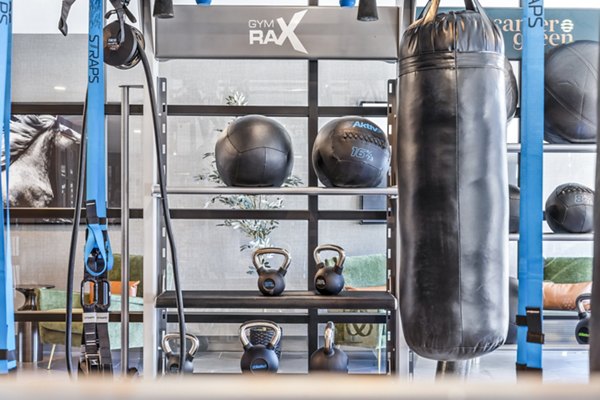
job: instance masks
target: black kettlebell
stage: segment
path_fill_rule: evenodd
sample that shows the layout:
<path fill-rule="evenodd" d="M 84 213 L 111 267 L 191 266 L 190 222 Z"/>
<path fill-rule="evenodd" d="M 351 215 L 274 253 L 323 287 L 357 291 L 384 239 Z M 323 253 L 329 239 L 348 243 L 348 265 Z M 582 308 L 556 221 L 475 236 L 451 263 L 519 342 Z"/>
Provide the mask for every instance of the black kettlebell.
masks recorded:
<path fill-rule="evenodd" d="M 326 244 L 316 247 L 313 254 L 316 264 L 317 262 L 317 271 L 314 278 L 315 289 L 322 295 L 336 295 L 344 288 L 343 266 L 345 259 L 345 252 L 341 247 L 331 244 Z M 339 256 L 332 259 L 335 261 L 333 265 L 321 260 L 320 253 L 327 250 L 337 252 Z"/>
<path fill-rule="evenodd" d="M 348 357 L 346 353 L 339 348 L 334 346 L 334 325 L 331 321 L 327 322 L 324 334 L 324 347 L 317 349 L 311 356 L 309 362 L 309 371 L 313 371 L 337 373 L 348 373 Z"/>
<path fill-rule="evenodd" d="M 241 325 L 240 330 L 240 338 L 244 351 L 240 364 L 243 373 L 276 373 L 279 366 L 279 361 L 275 349 L 281 338 L 281 328 L 276 324 L 270 321 L 262 321 L 250 321 Z M 273 330 L 275 333 L 267 345 L 257 344 L 252 344 L 248 338 L 246 331 L 255 327 L 265 327 Z"/>
<path fill-rule="evenodd" d="M 177 374 L 180 369 L 180 358 L 179 354 L 173 352 L 170 342 L 181 339 L 179 333 L 170 333 L 172 334 L 167 334 L 163 337 L 161 345 L 167 359 L 167 374 Z M 186 339 L 190 341 L 191 345 L 187 351 L 186 357 L 184 358 L 182 370 L 184 374 L 189 374 L 193 373 L 193 362 L 194 356 L 198 349 L 200 344 L 198 338 L 191 334 L 186 334 Z"/>
<path fill-rule="evenodd" d="M 258 249 L 254 252 L 253 259 L 253 263 L 258 274 L 258 288 L 264 295 L 271 296 L 276 296 L 281 294 L 285 288 L 285 276 L 291 261 L 290 255 L 288 251 L 281 248 L 270 247 Z M 278 269 L 267 268 L 262 265 L 258 256 L 264 255 L 266 254 L 278 254 L 284 257 L 283 263 L 281 265 Z"/>
<path fill-rule="evenodd" d="M 589 344 L 590 330 L 590 324 L 591 312 L 585 308 L 583 303 L 587 301 L 591 301 L 591 293 L 585 293 L 577 297 L 576 302 L 577 309 L 579 314 L 579 321 L 576 326 L 575 335 L 576 333 L 576 339 L 578 344 Z"/>

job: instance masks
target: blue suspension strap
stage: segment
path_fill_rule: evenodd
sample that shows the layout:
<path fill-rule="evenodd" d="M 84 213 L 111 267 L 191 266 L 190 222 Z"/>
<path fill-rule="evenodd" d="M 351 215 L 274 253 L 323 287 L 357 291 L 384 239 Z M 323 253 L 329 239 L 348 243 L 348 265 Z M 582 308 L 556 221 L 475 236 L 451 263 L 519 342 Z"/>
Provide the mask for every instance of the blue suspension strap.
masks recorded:
<path fill-rule="evenodd" d="M 6 201 L 6 213 L 0 212 L 0 254 L 0 374 L 5 374 L 16 367 L 15 346 L 13 284 L 10 239 L 10 218 L 8 197 L 10 156 L 10 128 L 11 106 L 11 65 L 12 43 L 12 0 L 0 2 L 0 91 L 0 101 L 2 101 L 0 108 L 3 112 L 2 129 L 4 152 L 5 185 L 6 199 L 2 196 L 3 179 L 0 179 L 0 201 L 2 205 Z"/>
<path fill-rule="evenodd" d="M 81 371 L 87 374 L 112 374 L 112 364 L 108 334 L 108 309 L 110 305 L 110 287 L 108 279 L 108 272 L 113 267 L 113 257 L 108 236 L 106 212 L 106 149 L 104 108 L 105 96 L 103 50 L 103 0 L 89 0 L 88 72 L 88 89 L 86 123 L 86 131 L 88 136 L 86 152 L 87 161 L 86 174 L 86 241 L 84 249 L 84 278 L 81 284 L 81 301 L 83 308 L 82 354 L 79 365 Z M 91 291 L 90 298 L 84 294 L 86 287 Z"/>
<path fill-rule="evenodd" d="M 542 365 L 542 345 L 544 341 L 542 318 L 543 302 L 542 282 L 543 278 L 543 266 L 542 225 L 543 221 L 542 204 L 543 151 L 544 91 L 544 9 L 543 0 L 524 0 L 522 28 L 523 32 L 521 117 L 521 142 L 520 181 L 521 187 L 519 261 L 519 291 L 517 323 L 517 374 L 523 371 L 537 371 L 541 377 Z"/>

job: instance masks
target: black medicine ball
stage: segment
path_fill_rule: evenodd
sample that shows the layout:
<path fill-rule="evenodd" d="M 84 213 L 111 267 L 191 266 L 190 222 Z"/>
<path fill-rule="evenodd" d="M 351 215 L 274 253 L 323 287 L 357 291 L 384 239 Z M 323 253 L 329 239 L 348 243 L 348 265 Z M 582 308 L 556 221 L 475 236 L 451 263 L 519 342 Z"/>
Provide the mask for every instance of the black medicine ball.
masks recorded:
<path fill-rule="evenodd" d="M 216 165 L 219 175 L 226 185 L 231 186 L 260 187 L 279 187 L 291 173 L 293 165 L 293 155 L 291 138 L 285 128 L 275 120 L 259 115 L 248 115 L 235 120 L 220 134 L 215 146 L 215 153 Z"/>
<path fill-rule="evenodd" d="M 323 126 L 319 131 L 313 147 L 312 156 L 312 164 L 319 179 L 326 187 L 377 187 L 387 176 L 390 160 L 390 148 L 386 134 L 377 125 L 365 118 L 356 116 L 349 116 L 332 120 Z"/>
<path fill-rule="evenodd" d="M 595 143 L 597 133 L 598 71 L 599 43 L 592 41 L 577 41 L 572 43 L 556 47 L 547 54 L 545 64 L 545 140 L 551 143 Z"/>
<path fill-rule="evenodd" d="M 509 233 L 519 233 L 520 204 L 520 188 L 514 185 L 509 185 Z"/>
<path fill-rule="evenodd" d="M 568 183 L 559 186 L 551 193 L 546 202 L 545 208 L 546 220 L 550 228 L 556 233 L 590 233 L 593 229 L 593 213 L 594 191 L 588 187 L 575 183 Z"/>

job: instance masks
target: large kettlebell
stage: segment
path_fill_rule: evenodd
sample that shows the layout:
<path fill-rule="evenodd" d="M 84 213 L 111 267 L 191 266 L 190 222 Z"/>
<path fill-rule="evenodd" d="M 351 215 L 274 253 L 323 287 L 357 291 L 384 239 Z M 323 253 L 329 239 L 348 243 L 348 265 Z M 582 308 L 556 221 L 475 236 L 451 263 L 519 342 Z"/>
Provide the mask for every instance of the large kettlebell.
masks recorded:
<path fill-rule="evenodd" d="M 577 309 L 579 314 L 579 322 L 577 323 L 575 332 L 576 336 L 577 343 L 582 344 L 589 344 L 590 330 L 590 324 L 591 312 L 586 309 L 583 303 L 587 301 L 591 301 L 591 293 L 584 293 L 577 297 L 576 302 Z"/>
<path fill-rule="evenodd" d="M 315 287 L 318 293 L 325 295 L 336 295 L 344 288 L 343 266 L 345 259 L 345 250 L 338 246 L 331 244 L 326 244 L 316 247 L 313 253 L 314 258 L 317 265 L 317 271 L 314 278 Z M 338 257 L 334 257 L 334 263 L 333 265 L 321 260 L 320 253 L 327 250 L 333 251 L 338 253 Z"/>
<path fill-rule="evenodd" d="M 163 337 L 161 345 L 167 359 L 167 374 L 177 374 L 180 369 L 180 358 L 179 354 L 174 353 L 170 343 L 175 340 L 179 340 L 180 336 L 179 333 L 170 333 Z M 188 350 L 183 362 L 183 366 L 182 370 L 184 374 L 189 374 L 193 373 L 193 358 L 200 345 L 199 339 L 195 336 L 191 334 L 186 334 L 186 339 L 190 341 L 191 345 Z"/>
<path fill-rule="evenodd" d="M 291 261 L 290 255 L 288 251 L 282 248 L 269 247 L 255 250 L 253 257 L 253 263 L 258 274 L 258 288 L 264 295 L 271 296 L 276 296 L 281 294 L 285 288 L 285 276 Z M 281 265 L 278 269 L 267 268 L 262 265 L 259 258 L 259 256 L 266 254 L 278 254 L 284 257 L 283 263 Z"/>
<path fill-rule="evenodd" d="M 281 328 L 276 324 L 270 321 L 264 321 L 259 320 L 246 322 L 240 326 L 240 340 L 243 346 L 244 352 L 240 363 L 241 369 L 243 373 L 276 373 L 279 366 L 279 359 L 276 353 L 275 349 L 281 338 Z M 267 345 L 257 344 L 252 344 L 248 338 L 246 331 L 256 327 L 265 327 L 273 330 L 274 334 L 270 341 Z"/>
<path fill-rule="evenodd" d="M 323 347 L 315 351 L 311 356 L 309 362 L 309 371 L 313 371 L 339 373 L 348 373 L 348 357 L 346 353 L 339 348 L 334 346 L 334 325 L 331 321 L 327 322 L 324 334 L 324 338 L 325 342 Z"/>

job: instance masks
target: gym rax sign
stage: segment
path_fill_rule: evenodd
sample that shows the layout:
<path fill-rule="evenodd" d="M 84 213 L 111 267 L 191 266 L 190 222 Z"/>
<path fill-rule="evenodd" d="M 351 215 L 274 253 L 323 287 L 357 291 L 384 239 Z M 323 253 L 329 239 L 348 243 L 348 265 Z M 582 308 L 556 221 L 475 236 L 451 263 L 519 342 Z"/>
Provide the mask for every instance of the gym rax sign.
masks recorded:
<path fill-rule="evenodd" d="M 256 45 L 254 44 L 262 45 L 274 44 L 280 46 L 288 39 L 294 50 L 307 55 L 307 51 L 296 34 L 295 30 L 308 10 L 303 10 L 294 14 L 288 23 L 285 22 L 284 18 L 280 17 L 275 20 L 260 20 L 252 19 L 248 21 L 249 33 L 249 45 Z M 279 30 L 276 34 L 275 26 L 276 21 Z"/>
<path fill-rule="evenodd" d="M 357 21 L 355 8 L 305 6 L 301 7 L 281 6 L 222 6 L 200 7 L 193 5 L 181 5 L 173 7 L 177 18 L 156 20 L 156 39 L 155 54 L 159 60 L 182 58 L 189 59 L 200 58 L 251 59 L 349 59 L 394 60 L 398 58 L 398 37 L 400 22 L 399 8 L 393 7 L 379 7 L 379 21 L 368 23 Z"/>

